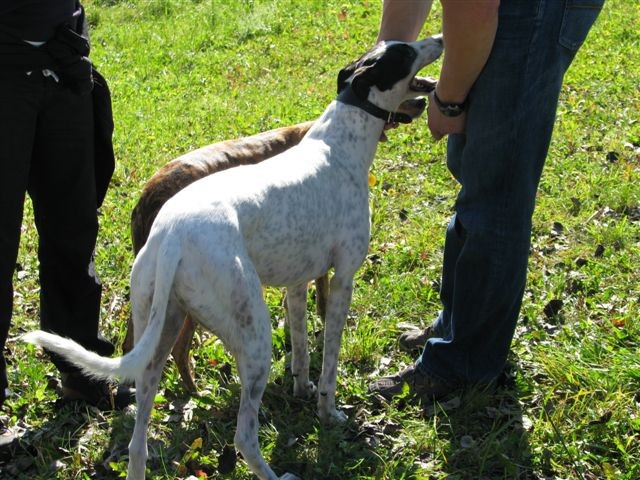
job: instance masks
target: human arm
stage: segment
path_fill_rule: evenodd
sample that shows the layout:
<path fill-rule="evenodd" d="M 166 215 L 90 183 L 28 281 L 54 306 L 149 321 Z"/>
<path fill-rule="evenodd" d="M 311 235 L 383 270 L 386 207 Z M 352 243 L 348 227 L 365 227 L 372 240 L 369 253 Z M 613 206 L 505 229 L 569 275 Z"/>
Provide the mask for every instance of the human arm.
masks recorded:
<path fill-rule="evenodd" d="M 381 21 L 378 36 L 376 42 L 391 40 L 410 42 L 416 40 L 420 32 L 432 6 L 433 0 L 383 0 L 383 8 Z M 398 124 L 386 124 L 385 129 L 397 128 Z M 383 133 L 383 139 L 386 139 Z"/>
<path fill-rule="evenodd" d="M 438 139 L 448 134 L 464 132 L 466 113 L 455 117 L 448 117 L 442 114 L 435 104 L 434 92 L 443 103 L 463 103 L 487 61 L 493 45 L 497 28 L 499 0 L 477 0 L 471 1 L 449 0 L 441 0 L 443 12 L 443 33 L 445 50 L 443 62 L 437 87 L 430 97 L 428 113 L 428 124 L 434 138 Z"/>
<path fill-rule="evenodd" d="M 384 0 L 382 17 L 377 41 L 390 40 L 395 40 L 409 42 L 416 40 L 428 15 L 432 4 L 432 0 Z"/>

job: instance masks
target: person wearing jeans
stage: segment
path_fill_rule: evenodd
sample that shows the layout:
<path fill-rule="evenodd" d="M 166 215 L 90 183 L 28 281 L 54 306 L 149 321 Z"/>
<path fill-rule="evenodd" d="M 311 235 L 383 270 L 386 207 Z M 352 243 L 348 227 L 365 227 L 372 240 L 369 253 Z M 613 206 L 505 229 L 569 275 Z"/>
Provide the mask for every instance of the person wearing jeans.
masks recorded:
<path fill-rule="evenodd" d="M 370 391 L 392 399 L 407 383 L 415 396 L 426 401 L 440 398 L 465 386 L 493 383 L 503 371 L 514 333 L 524 292 L 536 192 L 549 147 L 563 78 L 604 4 L 604 0 L 484 0 L 476 1 L 441 0 L 445 51 L 439 81 L 429 101 L 428 125 L 435 139 L 448 135 L 447 166 L 460 185 L 453 216 L 446 231 L 440 296 L 443 307 L 435 322 L 426 329 L 407 332 L 400 339 L 400 345 L 409 350 L 419 345 L 424 348 L 416 362 L 398 373 L 378 379 L 370 385 Z M 385 0 L 378 40 L 414 41 L 431 7 L 431 1 Z"/>

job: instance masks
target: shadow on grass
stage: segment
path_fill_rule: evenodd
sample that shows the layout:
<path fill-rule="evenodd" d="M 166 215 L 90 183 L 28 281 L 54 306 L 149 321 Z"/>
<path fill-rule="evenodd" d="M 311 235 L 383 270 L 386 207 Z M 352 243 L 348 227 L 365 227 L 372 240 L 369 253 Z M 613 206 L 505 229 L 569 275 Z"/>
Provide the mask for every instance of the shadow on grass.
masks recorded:
<path fill-rule="evenodd" d="M 264 417 L 260 420 L 266 425 L 270 424 L 277 433 L 274 439 L 268 438 L 261 439 L 263 452 L 277 474 L 292 473 L 305 480 L 315 479 L 332 480 L 355 478 L 354 472 L 376 471 L 380 460 L 374 445 L 362 431 L 355 407 L 337 405 L 348 414 L 349 420 L 343 425 L 324 425 L 317 416 L 317 399 L 304 400 L 293 397 L 291 378 L 288 374 L 280 385 L 269 384 L 263 400 Z"/>
<path fill-rule="evenodd" d="M 128 446 L 136 417 L 130 412 L 103 413 L 81 402 L 54 400 L 44 402 L 36 407 L 45 419 L 41 425 L 27 427 L 18 447 L 6 458 L 0 458 L 0 479 L 40 479 L 65 478 L 65 472 L 82 472 L 96 479 L 116 478 L 125 472 L 128 459 Z M 184 478 L 202 472 L 213 478 L 248 478 L 247 469 L 239 454 L 237 463 L 233 444 L 240 393 L 240 384 L 233 382 L 222 384 L 216 393 L 204 393 L 199 397 L 190 397 L 178 387 L 174 392 L 166 389 L 161 392 L 166 400 L 157 404 L 152 415 L 148 438 L 149 457 L 147 463 L 149 478 Z M 289 471 L 305 479 L 338 479 L 351 478 L 350 471 L 375 471 L 378 460 L 375 450 L 353 421 L 336 427 L 323 426 L 317 417 L 315 400 L 303 400 L 293 397 L 291 377 L 286 375 L 269 383 L 260 408 L 260 444 L 263 455 L 279 475 Z M 26 419 L 24 412 L 13 412 Z"/>
<path fill-rule="evenodd" d="M 11 449 L 0 458 L 0 479 L 45 479 L 58 478 L 68 467 L 70 463 L 77 462 L 79 458 L 73 458 L 79 450 L 88 452 L 94 434 L 102 429 L 107 430 L 108 424 L 104 414 L 94 407 L 89 407 L 85 402 L 56 399 L 28 407 L 40 410 L 42 415 L 46 415 L 46 420 L 38 426 L 26 425 L 26 415 L 19 415 L 20 412 L 13 412 L 24 419 L 19 422 L 21 433 Z M 89 464 L 89 460 L 82 458 L 81 462 L 87 462 L 87 473 L 91 473 L 93 478 L 106 478 L 99 473 L 104 470 L 98 461 L 95 466 Z"/>
<path fill-rule="evenodd" d="M 388 446 L 380 444 L 379 439 L 389 439 L 406 426 L 395 423 L 384 416 L 374 425 L 363 419 L 370 417 L 367 404 L 346 408 L 350 418 L 346 425 L 324 427 L 316 416 L 316 400 L 300 400 L 291 395 L 291 380 L 280 378 L 269 384 L 260 411 L 260 443 L 263 454 L 278 475 L 290 472 L 304 479 L 391 478 L 432 478 L 527 479 L 539 478 L 533 474 L 529 444 L 517 389 L 512 385 L 500 387 L 494 392 L 467 391 L 456 406 L 437 404 L 424 410 L 424 421 L 430 423 L 435 415 L 440 425 L 437 434 L 443 449 L 437 456 L 445 460 L 424 469 L 421 465 L 434 457 L 435 452 L 424 451 L 390 466 L 384 454 L 389 454 Z M 191 399 L 181 391 L 174 393 L 165 390 L 166 402 L 158 405 L 151 421 L 151 429 L 162 433 L 149 435 L 149 457 L 147 466 L 152 478 L 184 478 L 202 471 L 212 478 L 245 478 L 246 467 L 238 469 L 233 443 L 240 385 L 233 382 L 224 386 L 221 393 Z M 40 427 L 27 432 L 21 440 L 22 445 L 9 460 L 0 461 L 0 478 L 34 479 L 57 478 L 68 463 L 75 470 L 82 461 L 84 472 L 98 479 L 114 478 L 126 470 L 127 446 L 133 430 L 134 416 L 123 412 L 110 413 L 109 421 L 99 412 L 80 403 L 58 401 L 47 409 L 56 413 Z M 87 441 L 94 429 L 105 438 Z M 97 442 L 99 451 L 88 452 Z"/>
<path fill-rule="evenodd" d="M 291 376 L 286 375 L 269 383 L 259 411 L 260 430 L 259 437 L 261 452 L 276 474 L 292 473 L 306 480 L 313 479 L 334 480 L 352 478 L 351 471 L 376 471 L 379 459 L 374 447 L 362 433 L 358 425 L 350 421 L 346 425 L 324 426 L 316 415 L 316 400 L 304 400 L 293 397 Z M 235 452 L 233 444 L 241 386 L 235 382 L 224 384 L 218 393 L 205 393 L 201 396 L 190 398 L 184 391 L 164 392 L 167 402 L 156 406 L 150 429 L 157 429 L 160 422 L 161 435 L 149 435 L 149 455 L 147 466 L 152 478 L 183 478 L 203 472 L 210 478 L 252 478 L 240 454 Z M 105 470 L 111 460 L 119 473 L 126 469 L 127 452 L 126 446 L 133 430 L 134 418 L 123 415 L 113 418 L 109 450 L 104 452 L 102 466 L 96 466 L 97 478 L 113 478 L 113 470 Z M 110 451 L 114 458 L 106 459 Z M 201 439 L 201 446 L 193 447 Z"/>
<path fill-rule="evenodd" d="M 527 430 L 529 422 L 523 414 L 518 391 L 513 382 L 508 381 L 489 391 L 474 390 L 467 392 L 462 396 L 459 407 L 448 413 L 436 408 L 435 415 L 441 416 L 442 422 L 447 424 L 447 428 L 442 428 L 439 434 L 448 444 L 443 453 L 446 460 L 442 469 L 453 478 L 503 479 L 529 479 L 540 478 L 533 474 L 532 458 Z"/>

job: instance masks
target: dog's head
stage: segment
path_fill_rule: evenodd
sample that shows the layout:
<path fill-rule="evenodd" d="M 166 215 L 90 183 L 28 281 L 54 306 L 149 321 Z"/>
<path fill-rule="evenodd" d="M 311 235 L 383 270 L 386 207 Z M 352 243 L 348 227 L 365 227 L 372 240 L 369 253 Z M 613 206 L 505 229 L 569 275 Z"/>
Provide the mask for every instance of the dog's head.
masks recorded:
<path fill-rule="evenodd" d="M 415 78 L 416 73 L 425 66 L 433 62 L 441 55 L 443 48 L 442 36 L 438 35 L 430 37 L 420 41 L 409 43 L 391 41 L 379 43 L 357 60 L 341 70 L 338 76 L 338 94 L 350 85 L 357 96 L 363 100 L 367 99 L 379 107 L 393 111 L 405 100 L 415 98 L 429 92 L 435 88 L 435 81 L 424 78 Z"/>

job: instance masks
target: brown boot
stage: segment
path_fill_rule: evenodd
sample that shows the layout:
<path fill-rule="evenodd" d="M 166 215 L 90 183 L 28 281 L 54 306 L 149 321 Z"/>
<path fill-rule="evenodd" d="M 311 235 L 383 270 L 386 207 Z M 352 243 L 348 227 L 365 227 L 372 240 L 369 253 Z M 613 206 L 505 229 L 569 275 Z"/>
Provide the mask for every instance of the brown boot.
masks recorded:
<path fill-rule="evenodd" d="M 454 382 L 450 382 L 438 379 L 422 371 L 414 365 L 410 366 L 399 372 L 393 375 L 380 378 L 369 385 L 369 393 L 376 394 L 381 396 L 388 401 L 399 394 L 403 392 L 405 383 L 408 386 L 409 394 L 416 399 L 428 403 L 446 396 L 460 389 L 461 385 Z"/>
<path fill-rule="evenodd" d="M 439 336 L 431 325 L 430 326 L 424 329 L 413 328 L 401 334 L 398 340 L 399 348 L 405 352 L 414 353 L 423 349 L 428 339 Z"/>

